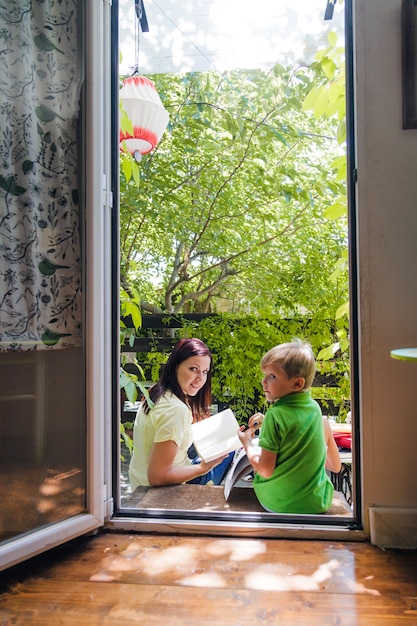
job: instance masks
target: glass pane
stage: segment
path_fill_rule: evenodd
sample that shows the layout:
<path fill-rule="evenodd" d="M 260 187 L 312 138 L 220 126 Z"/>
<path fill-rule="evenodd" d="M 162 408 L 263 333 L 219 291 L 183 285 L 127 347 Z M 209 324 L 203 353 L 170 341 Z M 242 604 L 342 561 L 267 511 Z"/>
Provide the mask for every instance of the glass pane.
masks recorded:
<path fill-rule="evenodd" d="M 85 507 L 85 436 L 83 364 L 84 358 L 82 349 L 46 351 L 0 353 L 0 403 L 1 425 L 0 452 L 0 495 L 2 503 L 0 514 L 0 541 L 82 512 Z"/>
<path fill-rule="evenodd" d="M 81 144 L 83 112 L 80 96 L 83 77 L 83 50 L 82 43 L 83 3 L 45 1 L 28 10 L 25 2 L 13 1 L 0 9 L 1 37 L 4 51 L 0 61 L 0 146 L 1 162 L 0 185 L 0 411 L 0 542 L 83 512 L 85 508 L 86 463 L 85 458 L 85 356 L 83 330 L 84 311 L 82 226 L 83 220 L 83 194 L 81 182 Z"/>

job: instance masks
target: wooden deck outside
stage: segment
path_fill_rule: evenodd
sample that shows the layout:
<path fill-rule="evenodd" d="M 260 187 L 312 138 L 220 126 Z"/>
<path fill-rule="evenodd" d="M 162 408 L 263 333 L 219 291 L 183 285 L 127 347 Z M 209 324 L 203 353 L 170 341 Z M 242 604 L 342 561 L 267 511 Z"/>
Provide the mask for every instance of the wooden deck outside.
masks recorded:
<path fill-rule="evenodd" d="M 227 503 L 224 499 L 224 486 L 214 486 L 182 484 L 173 486 L 161 487 L 138 487 L 134 493 L 122 499 L 122 506 L 128 508 L 197 511 L 241 512 L 260 513 L 269 515 L 259 502 L 251 485 L 247 487 L 233 487 Z M 347 503 L 342 493 L 335 491 L 331 508 L 325 515 L 331 516 L 352 517 L 353 513 L 351 508 Z"/>
<path fill-rule="evenodd" d="M 94 537 L 85 537 L 0 573 L 0 625 L 24 625 L 101 626 L 149 624 L 231 626 L 272 624 L 305 626 L 320 625 L 358 626 L 417 625 L 417 551 L 382 550 L 365 543 L 343 543 L 322 541 L 241 539 L 201 537 L 100 533 Z"/>

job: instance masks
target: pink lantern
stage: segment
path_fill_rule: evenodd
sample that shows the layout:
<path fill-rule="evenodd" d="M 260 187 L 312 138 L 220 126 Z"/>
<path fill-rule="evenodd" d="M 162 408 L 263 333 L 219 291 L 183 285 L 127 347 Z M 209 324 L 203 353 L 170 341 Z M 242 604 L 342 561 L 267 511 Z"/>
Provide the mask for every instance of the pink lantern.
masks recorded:
<path fill-rule="evenodd" d="M 169 118 L 168 113 L 163 106 L 154 84 L 151 80 L 143 76 L 135 75 L 124 80 L 120 93 L 122 105 L 133 126 L 133 135 L 120 130 L 120 150 L 126 149 L 139 161 L 142 155 L 151 151 L 159 142 L 167 126 Z"/>

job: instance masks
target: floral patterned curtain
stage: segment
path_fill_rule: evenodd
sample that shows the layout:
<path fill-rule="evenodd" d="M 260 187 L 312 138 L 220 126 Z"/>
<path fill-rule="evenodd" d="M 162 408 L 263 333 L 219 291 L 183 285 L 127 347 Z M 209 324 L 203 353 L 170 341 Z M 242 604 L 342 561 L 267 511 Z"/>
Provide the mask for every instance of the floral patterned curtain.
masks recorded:
<path fill-rule="evenodd" d="M 82 316 L 81 295 L 81 259 L 79 199 L 78 195 L 79 167 L 78 147 L 79 133 L 79 95 L 82 78 L 82 55 L 78 45 L 77 0 L 0 0 L 0 351 L 46 349 L 80 345 Z"/>

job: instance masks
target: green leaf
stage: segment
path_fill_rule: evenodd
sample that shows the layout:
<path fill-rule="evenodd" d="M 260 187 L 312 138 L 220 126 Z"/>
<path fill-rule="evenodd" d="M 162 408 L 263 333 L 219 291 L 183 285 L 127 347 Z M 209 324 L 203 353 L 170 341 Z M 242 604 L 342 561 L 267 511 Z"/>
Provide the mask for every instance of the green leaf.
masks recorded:
<path fill-rule="evenodd" d="M 124 388 L 125 393 L 128 400 L 129 401 L 133 404 L 137 401 L 138 394 L 137 393 L 137 388 L 134 382 L 130 380 Z"/>
<path fill-rule="evenodd" d="M 329 46 L 333 47 L 332 48 L 336 47 L 338 38 L 337 33 L 334 31 L 329 31 L 328 36 L 328 40 Z"/>
<path fill-rule="evenodd" d="M 336 202 L 325 209 L 323 214 L 326 219 L 332 220 L 336 220 L 342 217 L 347 215 L 347 208 L 346 204 Z"/>
<path fill-rule="evenodd" d="M 138 164 L 135 162 L 136 163 L 132 163 L 132 176 L 135 183 L 138 188 L 140 185 L 140 173 Z"/>
<path fill-rule="evenodd" d="M 339 145 L 342 145 L 346 140 L 346 121 L 342 120 L 338 128 L 337 134 L 337 138 Z"/>
<path fill-rule="evenodd" d="M 332 60 L 327 57 L 324 57 L 322 61 L 322 69 L 328 80 L 332 80 L 334 78 L 336 70 L 337 69 L 335 64 Z"/>
<path fill-rule="evenodd" d="M 264 171 L 267 169 L 267 165 L 264 160 L 263 160 L 259 158 L 254 158 L 253 161 L 254 164 Z"/>
<path fill-rule="evenodd" d="M 132 167 L 131 160 L 127 158 L 121 158 L 121 164 L 124 177 L 127 182 L 129 181 L 132 176 Z"/>
<path fill-rule="evenodd" d="M 320 87 L 318 86 L 313 86 L 312 88 L 305 97 L 303 101 L 303 105 L 302 106 L 303 110 L 314 110 L 315 106 L 315 104 L 319 96 L 320 91 Z"/>
<path fill-rule="evenodd" d="M 123 108 L 121 101 L 120 103 L 120 130 L 122 131 L 123 135 L 124 136 L 128 135 L 132 136 L 134 135 L 133 124 L 126 112 Z"/>
<path fill-rule="evenodd" d="M 122 368 L 120 374 L 120 386 L 125 392 L 127 398 L 129 402 L 135 403 L 137 399 L 137 387 L 135 379 L 138 379 L 132 375 L 127 374 Z"/>
<path fill-rule="evenodd" d="M 317 357 L 318 360 L 328 360 L 333 358 L 335 354 L 340 348 L 340 342 L 336 342 L 331 345 L 325 348 L 320 351 Z"/>
<path fill-rule="evenodd" d="M 337 309 L 336 314 L 336 319 L 339 319 L 345 316 L 349 316 L 350 309 L 349 306 L 349 302 L 346 302 L 343 304 Z"/>

